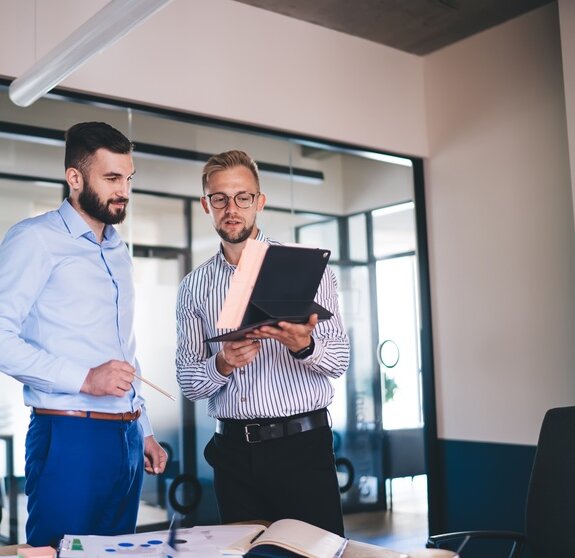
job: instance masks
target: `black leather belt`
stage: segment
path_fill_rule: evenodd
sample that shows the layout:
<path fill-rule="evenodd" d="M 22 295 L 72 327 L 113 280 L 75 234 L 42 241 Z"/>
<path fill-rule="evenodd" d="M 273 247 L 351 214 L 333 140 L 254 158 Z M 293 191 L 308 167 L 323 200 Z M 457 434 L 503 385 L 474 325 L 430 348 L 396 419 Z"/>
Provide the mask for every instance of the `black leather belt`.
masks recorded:
<path fill-rule="evenodd" d="M 303 415 L 299 415 L 283 418 L 252 419 L 246 420 L 220 419 L 216 419 L 216 433 L 228 437 L 242 438 L 249 443 L 257 443 L 294 435 L 322 427 L 329 426 L 328 414 L 326 408 Z"/>

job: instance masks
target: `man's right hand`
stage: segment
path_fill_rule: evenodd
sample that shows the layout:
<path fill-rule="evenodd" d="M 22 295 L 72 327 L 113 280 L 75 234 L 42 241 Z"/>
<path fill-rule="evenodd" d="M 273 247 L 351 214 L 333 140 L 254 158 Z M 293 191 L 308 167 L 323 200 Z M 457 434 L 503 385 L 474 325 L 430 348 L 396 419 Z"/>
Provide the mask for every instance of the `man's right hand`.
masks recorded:
<path fill-rule="evenodd" d="M 122 397 L 131 389 L 135 376 L 135 368 L 126 361 L 112 360 L 90 369 L 79 392 L 97 396 L 110 395 Z"/>
<path fill-rule="evenodd" d="M 219 373 L 225 376 L 229 376 L 236 368 L 240 368 L 248 364 L 253 361 L 260 349 L 261 345 L 260 341 L 253 339 L 244 339 L 236 341 L 224 342 L 222 348 L 216 358 L 216 367 Z"/>

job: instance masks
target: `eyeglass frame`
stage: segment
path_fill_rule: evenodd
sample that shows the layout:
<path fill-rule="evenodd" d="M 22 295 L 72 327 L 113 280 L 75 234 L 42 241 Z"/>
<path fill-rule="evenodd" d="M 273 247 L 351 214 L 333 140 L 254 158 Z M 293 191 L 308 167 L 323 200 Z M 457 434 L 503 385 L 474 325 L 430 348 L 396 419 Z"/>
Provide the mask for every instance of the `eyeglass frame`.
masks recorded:
<path fill-rule="evenodd" d="M 224 209 L 228 207 L 231 199 L 233 199 L 236 206 L 240 209 L 248 209 L 252 207 L 257 197 L 261 196 L 261 192 L 251 193 L 253 192 L 239 192 L 232 196 L 226 194 L 222 192 L 215 192 L 213 193 L 204 195 L 204 198 L 207 198 L 209 205 L 214 209 Z M 225 196 L 226 198 L 226 203 L 221 207 L 214 207 L 211 197 L 216 195 Z M 251 201 L 249 205 L 245 207 L 240 206 L 237 202 L 236 198 L 242 195 L 248 195 L 252 197 Z"/>

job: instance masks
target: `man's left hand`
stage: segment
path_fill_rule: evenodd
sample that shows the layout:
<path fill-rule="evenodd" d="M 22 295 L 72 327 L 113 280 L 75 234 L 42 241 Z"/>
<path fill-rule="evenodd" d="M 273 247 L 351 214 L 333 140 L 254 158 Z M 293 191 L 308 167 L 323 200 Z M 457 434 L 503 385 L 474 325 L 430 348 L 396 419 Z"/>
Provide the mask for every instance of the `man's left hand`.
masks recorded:
<path fill-rule="evenodd" d="M 163 473 L 165 469 L 168 457 L 167 453 L 155 439 L 153 435 L 151 435 L 144 438 L 144 465 L 146 473 L 155 475 Z"/>

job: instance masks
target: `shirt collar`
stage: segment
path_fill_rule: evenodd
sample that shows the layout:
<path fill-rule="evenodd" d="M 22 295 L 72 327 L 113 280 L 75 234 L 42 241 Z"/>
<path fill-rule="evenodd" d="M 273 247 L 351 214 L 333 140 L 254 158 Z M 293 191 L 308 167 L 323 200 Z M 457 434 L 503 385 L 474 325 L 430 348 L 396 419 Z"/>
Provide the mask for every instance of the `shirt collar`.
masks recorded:
<path fill-rule="evenodd" d="M 92 241 L 97 240 L 94 233 L 88 224 L 80 215 L 67 199 L 62 202 L 62 203 L 58 211 L 64 223 L 71 235 L 75 238 L 86 237 Z M 110 243 L 117 243 L 121 241 L 119 235 L 113 226 L 106 224 L 103 233 L 103 242 Z"/>

